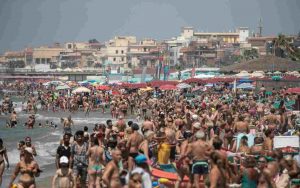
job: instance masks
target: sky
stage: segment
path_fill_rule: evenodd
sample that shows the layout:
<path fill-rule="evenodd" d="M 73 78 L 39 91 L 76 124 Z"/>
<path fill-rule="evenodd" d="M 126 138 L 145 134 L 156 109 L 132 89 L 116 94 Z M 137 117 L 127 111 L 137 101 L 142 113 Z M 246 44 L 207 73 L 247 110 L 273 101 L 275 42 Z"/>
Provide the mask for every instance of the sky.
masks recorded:
<path fill-rule="evenodd" d="M 43 45 L 50 45 L 56 42 L 85 41 L 95 38 L 101 42 L 107 41 L 115 36 L 135 35 L 138 39 L 147 38 L 151 38 L 159 40 L 168 39 L 180 35 L 180 28 L 183 26 L 192 26 L 197 31 L 223 32 L 228 31 L 232 31 L 241 26 L 249 27 L 251 31 L 258 32 L 257 26 L 261 17 L 263 24 L 263 35 L 276 35 L 280 33 L 293 34 L 300 32 L 300 0 L 0 0 L 0 54 L 10 50 L 18 50 L 28 47 L 37 47 Z"/>

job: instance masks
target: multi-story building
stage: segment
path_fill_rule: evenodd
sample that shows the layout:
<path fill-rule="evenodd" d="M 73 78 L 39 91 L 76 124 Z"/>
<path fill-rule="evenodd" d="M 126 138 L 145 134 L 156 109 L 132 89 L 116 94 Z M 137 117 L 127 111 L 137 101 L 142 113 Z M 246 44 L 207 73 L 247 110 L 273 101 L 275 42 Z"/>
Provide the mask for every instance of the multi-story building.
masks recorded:
<path fill-rule="evenodd" d="M 136 37 L 131 36 L 127 36 L 121 37 L 123 36 L 118 36 L 111 40 L 106 44 L 106 49 L 105 51 L 106 55 L 106 59 L 105 66 L 109 66 L 111 71 L 116 72 L 120 72 L 120 69 L 123 68 L 128 68 L 128 65 L 127 54 L 129 50 L 129 46 L 132 44 L 136 44 Z"/>
<path fill-rule="evenodd" d="M 145 66 L 154 68 L 153 67 L 157 64 L 158 59 L 158 55 L 154 53 L 157 49 L 157 44 L 155 40 L 151 39 L 145 39 L 135 44 L 130 44 L 129 49 L 127 55 L 128 64 L 128 68 L 133 68 Z"/>
<path fill-rule="evenodd" d="M 50 64 L 51 60 L 54 59 L 58 59 L 61 53 L 65 51 L 65 49 L 60 47 L 40 47 L 38 48 L 34 48 L 33 51 L 33 62 L 36 64 Z"/>

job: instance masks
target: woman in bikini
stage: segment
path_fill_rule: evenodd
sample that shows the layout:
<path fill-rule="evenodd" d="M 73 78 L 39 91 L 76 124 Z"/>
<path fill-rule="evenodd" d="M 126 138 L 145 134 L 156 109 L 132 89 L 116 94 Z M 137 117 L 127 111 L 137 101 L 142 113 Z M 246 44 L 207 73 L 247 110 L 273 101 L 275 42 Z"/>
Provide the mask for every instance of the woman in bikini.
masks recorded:
<path fill-rule="evenodd" d="M 96 136 L 96 134 L 92 134 L 91 138 L 93 143 L 93 146 L 89 148 L 87 154 L 89 157 L 89 165 L 88 169 L 89 179 L 89 186 L 90 188 L 97 187 L 95 188 L 100 188 L 100 184 L 102 172 L 104 168 L 104 163 L 105 159 L 104 150 L 103 146 L 99 146 L 99 143 L 98 138 L 94 137 Z"/>
<path fill-rule="evenodd" d="M 27 146 L 24 150 L 24 157 L 21 161 L 17 163 L 14 173 L 12 174 L 10 183 L 8 187 L 11 187 L 18 174 L 21 173 L 20 177 L 19 178 L 18 188 L 36 188 L 35 180 L 35 176 L 39 175 L 38 174 L 38 170 L 39 168 L 37 163 L 33 158 L 33 152 L 32 148 L 28 147 Z"/>
<path fill-rule="evenodd" d="M 3 145 L 3 141 L 0 137 L 0 186 L 1 188 L 2 180 L 2 176 L 5 168 L 5 164 L 4 159 L 6 160 L 7 164 L 7 168 L 9 168 L 9 162 L 8 160 L 6 148 Z"/>

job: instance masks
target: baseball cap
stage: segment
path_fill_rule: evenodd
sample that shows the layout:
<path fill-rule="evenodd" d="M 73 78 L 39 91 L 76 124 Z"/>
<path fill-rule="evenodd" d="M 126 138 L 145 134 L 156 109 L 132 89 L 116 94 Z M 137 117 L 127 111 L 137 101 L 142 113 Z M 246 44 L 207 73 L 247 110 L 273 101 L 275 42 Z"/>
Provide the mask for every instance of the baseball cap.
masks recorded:
<path fill-rule="evenodd" d="M 60 159 L 60 163 L 66 163 L 66 165 L 69 161 L 67 157 L 66 156 L 62 156 Z"/>
<path fill-rule="evenodd" d="M 136 164 L 140 164 L 147 163 L 147 159 L 145 155 L 140 154 L 140 156 L 139 154 L 136 158 L 135 156 L 135 160 Z"/>

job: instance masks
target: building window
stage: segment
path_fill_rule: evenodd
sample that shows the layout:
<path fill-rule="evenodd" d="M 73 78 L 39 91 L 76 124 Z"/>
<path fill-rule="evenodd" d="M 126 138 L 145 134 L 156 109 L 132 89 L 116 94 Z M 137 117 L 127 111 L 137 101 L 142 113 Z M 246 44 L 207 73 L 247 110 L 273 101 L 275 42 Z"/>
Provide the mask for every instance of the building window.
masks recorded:
<path fill-rule="evenodd" d="M 146 50 L 148 49 L 144 48 L 144 52 L 146 52 Z"/>
<path fill-rule="evenodd" d="M 71 49 L 72 48 L 72 44 L 68 44 L 68 49 Z"/>
<path fill-rule="evenodd" d="M 125 52 L 122 50 L 121 53 L 122 54 Z"/>
<path fill-rule="evenodd" d="M 118 54 L 118 50 L 116 50 L 116 54 Z"/>
<path fill-rule="evenodd" d="M 123 58 L 122 56 L 121 61 L 124 61 L 124 57 Z"/>
<path fill-rule="evenodd" d="M 114 63 L 116 60 L 116 58 L 113 58 Z"/>

